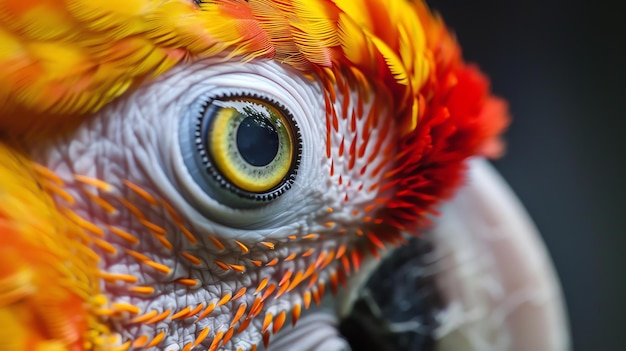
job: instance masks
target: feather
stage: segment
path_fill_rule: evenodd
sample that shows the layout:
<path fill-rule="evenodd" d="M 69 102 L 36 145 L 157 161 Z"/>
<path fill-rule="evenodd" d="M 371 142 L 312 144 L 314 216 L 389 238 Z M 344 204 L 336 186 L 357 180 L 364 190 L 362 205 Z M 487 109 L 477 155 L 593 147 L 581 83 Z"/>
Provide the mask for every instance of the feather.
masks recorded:
<path fill-rule="evenodd" d="M 198 5 L 174 0 L 152 1 L 139 0 L 104 2 L 93 0 L 49 1 L 28 1 L 6 0 L 0 7 L 0 86 L 13 88 L 0 90 L 0 111 L 3 115 L 20 114 L 20 120 L 6 118 L 0 119 L 0 130 L 10 128 L 13 133 L 75 125 L 89 113 L 94 112 L 148 77 L 157 76 L 183 60 L 220 55 L 248 60 L 261 57 L 274 58 L 306 73 L 318 72 L 324 68 L 342 69 L 355 66 L 366 76 L 382 85 L 390 85 L 395 79 L 398 86 L 389 86 L 399 108 L 408 111 L 399 115 L 407 129 L 416 128 L 415 95 L 430 76 L 433 56 L 426 45 L 425 34 L 430 22 L 422 22 L 416 15 L 415 5 L 399 0 L 386 5 L 376 0 L 365 0 L 361 2 L 329 1 L 230 0 L 202 2 Z"/>
<path fill-rule="evenodd" d="M 80 350 L 84 344 L 101 343 L 108 329 L 99 319 L 95 311 L 98 307 L 97 298 L 99 291 L 96 264 L 98 256 L 91 250 L 78 229 L 57 211 L 51 198 L 44 189 L 51 189 L 59 179 L 53 176 L 47 182 L 37 174 L 37 170 L 25 157 L 0 142 L 0 203 L 0 278 L 0 323 L 3 327 L 0 336 L 4 350 L 8 344 L 10 350 L 52 349 L 61 345 Z M 93 331 L 87 337 L 85 332 L 88 328 Z"/>

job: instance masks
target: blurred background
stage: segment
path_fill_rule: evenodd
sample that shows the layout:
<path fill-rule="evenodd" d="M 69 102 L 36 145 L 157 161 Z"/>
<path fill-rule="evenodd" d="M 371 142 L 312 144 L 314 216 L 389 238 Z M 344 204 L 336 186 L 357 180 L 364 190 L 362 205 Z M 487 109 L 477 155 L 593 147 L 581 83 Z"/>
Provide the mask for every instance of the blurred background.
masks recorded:
<path fill-rule="evenodd" d="M 569 312 L 574 351 L 626 350 L 626 331 L 623 326 L 626 315 L 626 188 L 626 43 L 623 26 L 623 13 L 600 2 L 564 1 L 491 1 L 432 0 L 427 2 L 442 14 L 449 27 L 456 33 L 467 60 L 476 62 L 491 77 L 493 92 L 508 99 L 514 120 L 507 135 L 508 154 L 495 165 L 512 186 L 527 208 L 543 235 L 561 280 Z"/>

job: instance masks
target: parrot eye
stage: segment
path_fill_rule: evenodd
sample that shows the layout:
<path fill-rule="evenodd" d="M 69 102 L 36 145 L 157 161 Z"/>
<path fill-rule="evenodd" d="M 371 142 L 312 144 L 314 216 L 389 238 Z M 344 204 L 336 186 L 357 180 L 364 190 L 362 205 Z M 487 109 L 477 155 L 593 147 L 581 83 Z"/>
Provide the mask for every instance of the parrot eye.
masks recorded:
<path fill-rule="evenodd" d="M 212 96 L 202 96 L 195 102 L 183 122 L 181 133 L 192 133 L 187 140 L 193 140 L 182 145 L 185 161 L 195 181 L 210 195 L 220 202 L 233 207 L 254 207 L 276 198 L 290 188 L 295 178 L 300 159 L 301 136 L 293 117 L 285 107 L 273 99 L 254 94 L 241 93 Z"/>

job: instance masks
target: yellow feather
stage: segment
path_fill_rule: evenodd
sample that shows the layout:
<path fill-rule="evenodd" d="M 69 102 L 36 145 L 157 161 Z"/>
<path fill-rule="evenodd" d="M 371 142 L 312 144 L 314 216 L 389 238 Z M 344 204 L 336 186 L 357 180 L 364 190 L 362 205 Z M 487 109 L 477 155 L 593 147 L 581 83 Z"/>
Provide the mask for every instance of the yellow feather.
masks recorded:
<path fill-rule="evenodd" d="M 333 0 L 333 1 L 343 14 L 349 15 L 349 17 L 353 20 L 357 27 L 368 29 L 371 29 L 373 26 L 372 12 L 368 11 L 368 7 L 364 1 L 344 0 Z"/>
<path fill-rule="evenodd" d="M 310 70 L 310 64 L 302 54 L 293 39 L 292 30 L 289 21 L 289 15 L 280 7 L 278 7 L 270 0 L 255 1 L 250 3 L 250 8 L 259 21 L 259 25 L 267 32 L 270 43 L 276 50 L 275 60 L 293 67 L 300 70 Z"/>
<path fill-rule="evenodd" d="M 109 330 L 102 323 L 95 312 L 97 306 L 91 302 L 92 297 L 97 296 L 99 291 L 95 255 L 88 247 L 79 229 L 58 212 L 51 198 L 44 190 L 49 185 L 38 174 L 35 166 L 24 157 L 5 144 L 0 143 L 0 226 L 0 326 L 0 350 L 68 350 L 83 347 L 84 343 L 94 343 L 97 339 L 108 336 Z"/>
<path fill-rule="evenodd" d="M 383 41 L 376 37 L 371 38 L 371 39 L 377 49 L 384 58 L 388 65 L 391 72 L 398 83 L 406 86 L 409 82 L 409 75 L 403 62 L 401 58 Z"/>
<path fill-rule="evenodd" d="M 346 59 L 358 66 L 370 66 L 374 67 L 372 60 L 373 52 L 373 43 L 367 38 L 365 34 L 353 18 L 343 13 L 339 15 L 338 32 L 338 36 Z"/>
<path fill-rule="evenodd" d="M 413 4 L 407 1 L 353 0 L 316 1 L 304 0 L 258 0 L 251 2 L 240 0 L 207 1 L 197 5 L 191 1 L 169 0 L 4 0 L 0 7 L 0 88 L 0 116 L 0 130 L 11 129 L 13 133 L 75 125 L 88 114 L 97 110 L 145 79 L 156 76 L 184 60 L 220 55 L 226 59 L 250 60 L 261 57 L 272 58 L 308 73 L 324 67 L 351 65 L 363 70 L 365 75 L 374 80 L 382 78 L 390 73 L 404 89 L 399 107 L 412 104 L 411 93 L 419 90 L 431 73 L 431 54 L 426 46 L 425 27 L 431 25 L 420 17 L 421 3 Z M 6 118 L 13 114 L 21 115 L 20 120 Z"/>
<path fill-rule="evenodd" d="M 311 2 L 313 1 L 293 0 L 293 7 L 294 15 L 290 24 L 294 29 L 294 38 L 298 46 L 309 61 L 322 66 L 331 66 L 332 54 L 331 49 L 340 45 L 337 35 L 337 12 L 335 8 L 330 6 L 327 2 L 321 1 Z"/>

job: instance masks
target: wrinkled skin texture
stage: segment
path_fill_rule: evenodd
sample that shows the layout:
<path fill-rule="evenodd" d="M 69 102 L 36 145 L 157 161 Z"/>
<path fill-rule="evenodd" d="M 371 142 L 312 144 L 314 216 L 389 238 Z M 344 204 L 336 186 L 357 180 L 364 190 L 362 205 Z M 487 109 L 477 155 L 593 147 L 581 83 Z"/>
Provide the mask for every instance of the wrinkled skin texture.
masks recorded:
<path fill-rule="evenodd" d="M 497 156 L 502 150 L 498 137 L 508 122 L 505 103 L 489 94 L 488 83 L 476 67 L 463 63 L 458 48 L 444 26 L 420 3 L 368 1 L 326 1 L 282 3 L 271 1 L 164 2 L 157 4 L 136 1 L 125 4 L 98 4 L 84 1 L 24 4 L 8 0 L 0 6 L 0 42 L 6 49 L 0 50 L 1 108 L 0 231 L 4 256 L 0 260 L 0 322 L 12 327 L 0 339 L 3 350 L 103 350 L 160 349 L 169 350 L 348 349 L 337 328 L 340 317 L 346 316 L 378 262 L 411 237 L 422 236 L 454 258 L 466 249 L 447 244 L 478 231 L 484 221 L 444 215 L 433 228 L 433 215 L 465 183 L 469 157 Z M 470 308 L 502 315 L 507 299 L 501 293 L 484 300 L 467 298 L 482 294 L 486 285 L 473 283 L 461 268 L 482 266 L 433 264 L 439 270 L 431 284 L 441 297 L 441 311 L 431 312 L 440 323 L 431 330 L 443 349 L 528 349 L 523 340 L 540 337 L 551 351 L 565 348 L 557 287 L 540 245 L 533 242 L 519 255 L 529 254 L 532 269 L 518 284 L 524 288 L 534 284 L 544 298 L 522 297 L 520 305 L 537 303 L 545 313 L 530 308 L 529 319 L 505 312 L 506 328 L 496 329 L 498 318 L 477 325 Z M 246 198 L 248 191 L 223 170 L 236 160 L 230 159 L 220 166 L 217 139 L 225 125 L 214 135 L 204 124 L 219 99 L 247 99 L 251 97 L 279 111 L 281 124 L 289 128 L 290 166 L 277 185 Z M 507 278 L 517 276 L 523 268 L 498 274 L 487 268 L 478 273 L 509 289 Z M 507 260 L 477 237 L 466 242 L 476 244 L 476 252 L 493 252 L 493 269 Z M 535 235 L 531 228 L 513 236 L 511 248 Z M 546 325 L 544 332 L 518 332 L 537 320 Z M 522 209 L 514 208 L 510 224 L 523 217 Z M 45 10 L 51 22 L 32 21 Z M 456 234 L 437 235 L 439 229 L 450 226 Z M 510 195 L 495 202 L 515 202 Z"/>
<path fill-rule="evenodd" d="M 217 61 L 204 61 L 176 69 L 136 92 L 131 99 L 116 102 L 85 123 L 75 134 L 34 148 L 34 159 L 51 169 L 62 170 L 66 173 L 64 189 L 74 200 L 74 204 L 65 204 L 60 197 L 58 203 L 105 231 L 103 238 L 116 249 L 109 253 L 100 246 L 94 249 L 104 260 L 101 270 L 111 274 L 122 274 L 139 278 L 130 284 L 118 281 L 103 285 L 103 293 L 111 297 L 109 303 L 127 303 L 146 311 L 174 315 L 182 310 L 224 304 L 188 328 L 188 320 L 168 318 L 159 323 L 126 323 L 120 318 L 126 338 L 152 337 L 162 330 L 168 331 L 163 345 L 185 344 L 206 328 L 216 333 L 226 326 L 238 324 L 232 322 L 238 309 L 252 307 L 258 294 L 273 288 L 278 292 L 263 304 L 260 315 L 291 314 L 294 305 L 304 305 L 303 296 L 309 281 L 327 282 L 341 264 L 335 257 L 339 248 L 354 247 L 359 236 L 353 231 L 364 227 L 367 206 L 371 206 L 381 191 L 356 191 L 357 187 L 368 188 L 382 177 L 384 166 L 377 176 L 362 181 L 358 173 L 371 155 L 367 152 L 356 162 L 351 173 L 347 165 L 337 161 L 332 167 L 343 172 L 329 178 L 331 160 L 323 156 L 323 147 L 324 108 L 312 93 L 321 91 L 320 87 L 286 73 L 282 67 L 269 63 L 221 64 Z M 228 88 L 229 76 L 247 74 L 249 82 L 236 81 L 232 88 L 271 93 L 277 98 L 285 94 L 300 95 L 304 101 L 290 110 L 303 109 L 298 120 L 303 146 L 299 175 L 303 179 L 275 201 L 258 209 L 231 209 L 205 196 L 187 172 L 178 145 L 177 131 L 188 106 L 202 93 Z M 108 182 L 110 189 L 97 195 L 115 208 L 109 213 L 86 194 L 92 190 L 71 178 L 76 174 L 101 179 L 118 179 Z M 257 317 L 238 338 L 232 348 L 244 348 L 259 342 L 263 320 Z M 160 265 L 171 268 L 165 272 L 144 263 L 135 256 L 121 253 L 127 250 L 140 253 Z M 370 142 L 382 140 L 382 148 L 390 147 L 390 135 L 380 135 L 374 127 Z M 129 294 L 125 291 L 132 286 L 150 286 L 156 291 L 146 294 Z M 130 182 L 155 198 L 153 203 L 135 193 L 124 181 Z M 115 227 L 132 234 L 138 242 L 129 242 L 114 233 Z M 118 197 L 131 201 L 138 214 L 127 210 Z M 234 301 L 221 302 L 222 298 L 237 295 L 243 288 L 248 289 Z M 194 278 L 198 282 L 188 287 L 175 281 Z M 202 261 L 198 264 L 188 261 L 183 254 L 190 254 Z M 280 87 L 265 76 L 288 86 L 283 93 Z M 296 276 L 300 271 L 306 280 L 298 285 Z M 352 187 L 337 182 L 340 174 L 346 183 L 355 182 Z M 292 290 L 280 291 L 282 287 L 295 281 Z M 244 268 L 221 267 L 220 264 L 239 265 Z M 314 273 L 307 273 L 308 268 L 318 266 Z M 220 241 L 217 247 L 208 235 Z M 350 127 L 344 122 L 339 132 Z M 267 264 L 277 258 L 281 264 Z M 344 201 L 344 194 L 348 194 L 351 201 Z M 272 243 L 271 249 L 260 242 Z M 163 119 L 163 115 L 181 117 Z M 183 226 L 191 235 L 185 236 Z M 375 169 L 378 163 L 369 164 Z"/>

